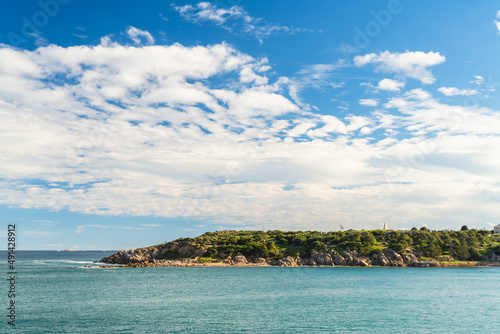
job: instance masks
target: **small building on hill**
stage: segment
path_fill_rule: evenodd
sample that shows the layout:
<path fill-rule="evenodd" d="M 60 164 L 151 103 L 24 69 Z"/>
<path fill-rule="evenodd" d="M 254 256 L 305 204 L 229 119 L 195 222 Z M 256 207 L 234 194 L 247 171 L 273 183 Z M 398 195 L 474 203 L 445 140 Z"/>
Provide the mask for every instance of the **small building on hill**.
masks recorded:
<path fill-rule="evenodd" d="M 500 224 L 499 224 L 495 226 L 494 227 L 494 234 L 500 234 Z"/>

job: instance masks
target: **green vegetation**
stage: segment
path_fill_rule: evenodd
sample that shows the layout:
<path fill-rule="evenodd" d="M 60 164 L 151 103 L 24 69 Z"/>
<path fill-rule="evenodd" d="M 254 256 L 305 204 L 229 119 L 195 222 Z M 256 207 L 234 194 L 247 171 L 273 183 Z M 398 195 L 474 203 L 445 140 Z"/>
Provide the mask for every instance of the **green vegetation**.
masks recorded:
<path fill-rule="evenodd" d="M 286 256 L 299 256 L 303 258 L 309 257 L 312 251 L 334 249 L 339 252 L 346 250 L 356 251 L 362 255 L 368 256 L 382 252 L 387 247 L 399 253 L 412 252 L 422 258 L 436 258 L 442 256 L 449 256 L 462 261 L 476 261 L 481 260 L 483 256 L 494 250 L 500 250 L 500 237 L 492 235 L 491 231 L 471 229 L 462 227 L 461 231 L 433 231 L 424 227 L 419 230 L 415 228 L 409 231 L 362 230 L 363 231 L 350 230 L 342 232 L 328 232 L 306 231 L 288 232 L 276 230 L 272 231 L 225 231 L 209 232 L 194 238 L 183 238 L 172 241 L 192 246 L 195 250 L 200 250 L 205 261 L 217 260 L 230 256 L 243 255 L 248 258 L 280 259 Z M 174 254 L 166 254 L 167 257 Z"/>

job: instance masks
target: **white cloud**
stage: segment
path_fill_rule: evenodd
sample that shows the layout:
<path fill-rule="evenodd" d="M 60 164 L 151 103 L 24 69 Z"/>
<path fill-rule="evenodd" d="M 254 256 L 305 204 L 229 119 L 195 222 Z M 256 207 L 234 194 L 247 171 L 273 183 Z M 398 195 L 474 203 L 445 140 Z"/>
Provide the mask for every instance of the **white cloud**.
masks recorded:
<path fill-rule="evenodd" d="M 354 64 L 359 67 L 371 64 L 375 64 L 375 71 L 385 73 L 393 73 L 403 78 L 411 78 L 419 80 L 426 85 L 436 81 L 428 67 L 434 66 L 443 63 L 446 58 L 437 52 L 429 52 L 427 53 L 419 51 L 415 52 L 393 53 L 386 51 L 378 54 L 373 53 L 362 56 L 354 56 Z"/>
<path fill-rule="evenodd" d="M 455 96 L 460 95 L 467 96 L 474 95 L 478 94 L 477 90 L 473 89 L 459 89 L 455 87 L 441 87 L 437 89 L 439 90 L 438 91 L 447 96 Z"/>
<path fill-rule="evenodd" d="M 378 82 L 377 88 L 381 90 L 392 91 L 400 91 L 405 85 L 405 83 L 399 81 L 386 78 L 385 78 Z"/>
<path fill-rule="evenodd" d="M 194 5 L 189 4 L 182 6 L 173 5 L 173 9 L 186 20 L 194 23 L 211 22 L 229 31 L 233 31 L 236 27 L 242 33 L 252 35 L 261 40 L 275 34 L 293 34 L 300 31 L 304 31 L 304 29 L 295 28 L 282 25 L 278 25 L 267 23 L 263 18 L 255 18 L 250 15 L 240 6 L 233 6 L 228 9 L 221 8 L 212 3 L 206 2 L 200 2 Z"/>
<path fill-rule="evenodd" d="M 127 31 L 127 33 L 128 37 L 132 39 L 132 40 L 135 44 L 139 45 L 142 43 L 140 37 L 141 37 L 145 38 L 147 43 L 145 43 L 150 45 L 155 43 L 154 39 L 149 32 L 138 29 L 134 27 L 130 26 Z"/>
<path fill-rule="evenodd" d="M 374 99 L 360 99 L 359 102 L 360 105 L 370 107 L 376 107 L 378 105 L 378 101 Z"/>

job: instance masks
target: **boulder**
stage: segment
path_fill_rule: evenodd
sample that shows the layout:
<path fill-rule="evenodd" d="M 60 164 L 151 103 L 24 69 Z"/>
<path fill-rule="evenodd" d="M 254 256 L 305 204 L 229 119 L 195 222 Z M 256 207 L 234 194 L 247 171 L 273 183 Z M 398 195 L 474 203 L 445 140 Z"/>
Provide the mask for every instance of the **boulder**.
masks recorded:
<path fill-rule="evenodd" d="M 345 265 L 346 263 L 345 258 L 340 255 L 339 255 L 334 258 L 333 263 L 336 265 Z"/>
<path fill-rule="evenodd" d="M 358 260 L 358 265 L 361 266 L 370 266 L 370 263 L 366 260 L 360 260 L 359 262 Z"/>
<path fill-rule="evenodd" d="M 416 256 L 412 253 L 406 254 L 402 256 L 393 250 L 391 249 L 384 249 L 382 253 L 374 254 L 371 259 L 372 260 L 372 264 L 382 266 L 389 266 L 404 267 L 408 265 L 413 265 L 417 260 Z"/>
<path fill-rule="evenodd" d="M 245 256 L 241 255 L 237 255 L 234 260 L 234 263 L 237 264 L 244 264 L 248 263 L 247 258 L 246 260 Z"/>
<path fill-rule="evenodd" d="M 319 252 L 313 251 L 311 253 L 311 260 L 315 262 L 315 263 L 318 262 Z"/>
<path fill-rule="evenodd" d="M 390 265 L 393 266 L 405 266 L 404 260 L 403 260 L 402 256 L 393 250 L 391 249 L 386 249 L 383 251 L 389 261 Z"/>
<path fill-rule="evenodd" d="M 412 253 L 407 253 L 402 256 L 404 262 L 406 266 L 414 266 L 415 263 L 418 262 L 418 258 Z"/>
<path fill-rule="evenodd" d="M 297 266 L 302 264 L 302 259 L 299 257 L 293 257 L 289 256 L 278 260 L 273 261 L 271 264 L 275 266 L 287 267 L 290 266 Z"/>
<path fill-rule="evenodd" d="M 344 259 L 344 264 L 347 265 L 352 265 L 353 263 L 353 257 L 351 252 L 349 251 L 343 251 L 341 254 Z"/>
<path fill-rule="evenodd" d="M 390 265 L 390 261 L 387 258 L 384 253 L 380 253 L 378 254 L 373 254 L 372 257 L 371 261 L 373 265 L 384 266 L 388 266 Z"/>

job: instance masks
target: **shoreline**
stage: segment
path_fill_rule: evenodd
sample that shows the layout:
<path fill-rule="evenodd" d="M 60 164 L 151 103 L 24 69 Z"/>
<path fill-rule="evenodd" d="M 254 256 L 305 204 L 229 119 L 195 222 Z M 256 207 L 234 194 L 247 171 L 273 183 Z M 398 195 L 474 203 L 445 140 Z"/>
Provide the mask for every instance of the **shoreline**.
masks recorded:
<path fill-rule="evenodd" d="M 85 268 L 99 268 L 103 269 L 118 268 L 141 268 L 164 267 L 333 267 L 347 268 L 350 267 L 363 267 L 382 268 L 386 267 L 401 268 L 461 268 L 475 267 L 479 268 L 500 267 L 500 262 L 462 261 L 447 263 L 425 263 L 429 265 L 419 265 L 417 262 L 415 265 L 403 266 L 392 266 L 370 265 L 366 266 L 346 265 L 293 265 L 289 266 L 283 265 L 274 265 L 266 263 L 226 263 L 222 262 L 200 263 L 192 262 L 172 261 L 176 263 L 133 263 L 112 265 L 106 264 L 95 266 L 86 265 Z"/>

